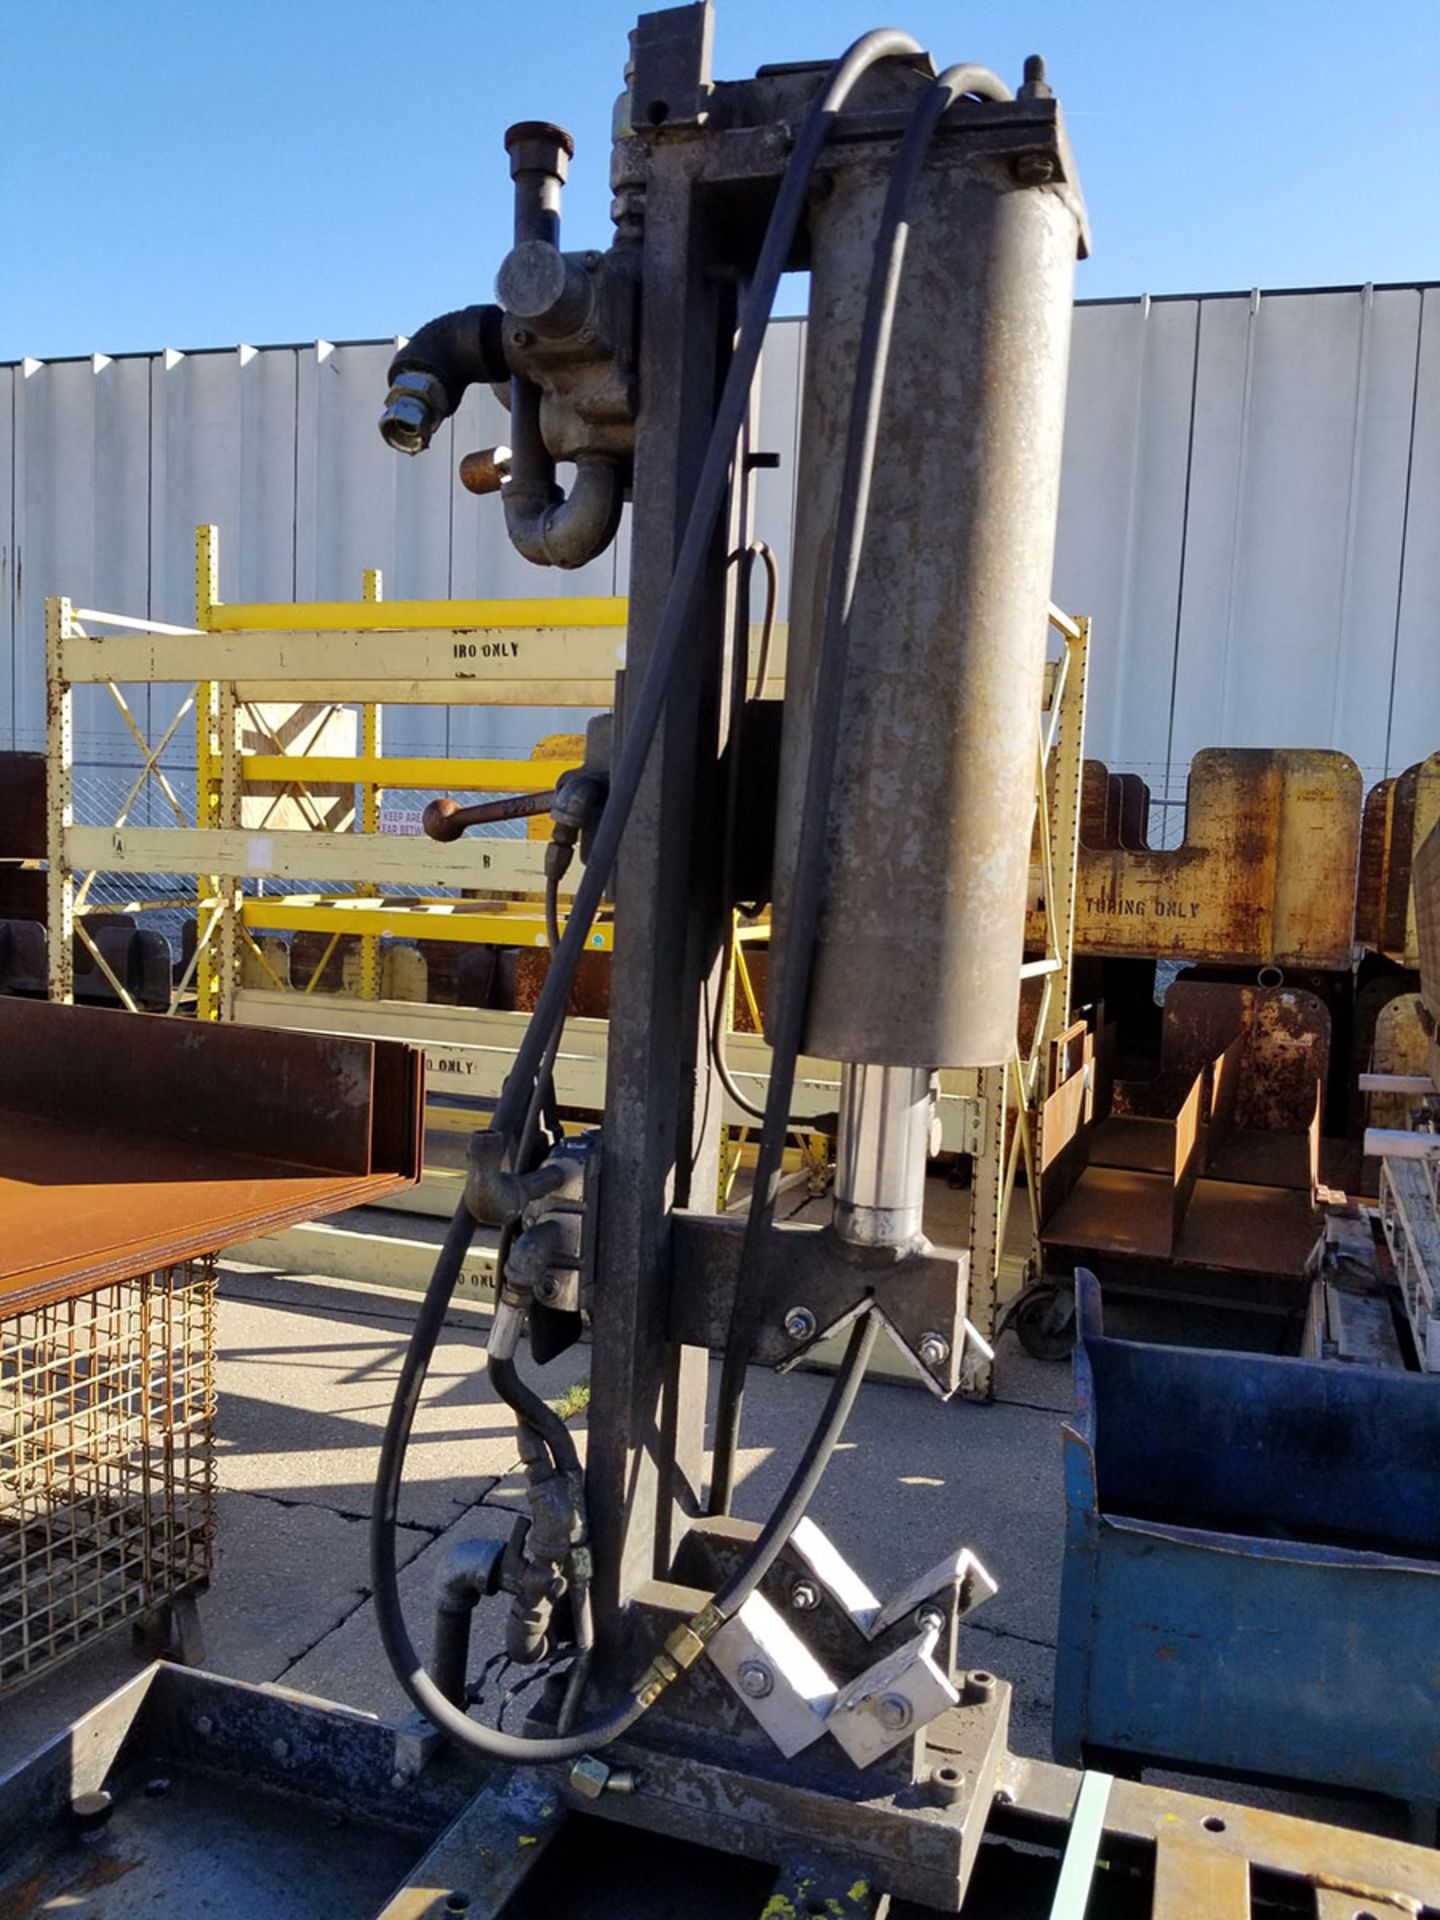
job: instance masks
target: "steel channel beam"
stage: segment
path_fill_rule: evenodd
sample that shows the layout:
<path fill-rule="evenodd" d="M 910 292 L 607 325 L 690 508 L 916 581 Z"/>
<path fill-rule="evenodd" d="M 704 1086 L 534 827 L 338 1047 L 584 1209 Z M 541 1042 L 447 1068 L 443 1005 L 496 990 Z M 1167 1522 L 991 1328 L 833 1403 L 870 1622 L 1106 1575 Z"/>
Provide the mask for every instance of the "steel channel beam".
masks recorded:
<path fill-rule="evenodd" d="M 0 999 L 0 1054 L 7 1068 L 0 1094 L 0 1297 L 8 1311 L 34 1307 L 229 1245 L 263 1231 L 383 1197 L 418 1179 L 423 1095 L 420 1053 L 399 1043 L 336 1036 L 271 1033 L 108 1010 Z"/>

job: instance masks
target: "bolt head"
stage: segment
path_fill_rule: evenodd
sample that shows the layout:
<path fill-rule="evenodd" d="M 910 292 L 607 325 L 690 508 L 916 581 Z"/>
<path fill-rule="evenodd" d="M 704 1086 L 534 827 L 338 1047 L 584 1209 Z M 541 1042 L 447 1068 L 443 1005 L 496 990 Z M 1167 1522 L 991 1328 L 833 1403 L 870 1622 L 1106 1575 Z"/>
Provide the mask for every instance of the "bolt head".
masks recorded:
<path fill-rule="evenodd" d="M 756 1699 L 767 1697 L 772 1691 L 774 1682 L 771 1670 L 762 1661 L 752 1660 L 742 1663 L 738 1670 L 737 1677 L 740 1688 L 748 1697 Z"/>
<path fill-rule="evenodd" d="M 882 1726 L 891 1731 L 902 1731 L 909 1726 L 913 1718 L 913 1707 L 908 1698 L 897 1692 L 888 1692 L 880 1695 L 874 1702 L 872 1710 Z"/>
<path fill-rule="evenodd" d="M 916 1625 L 919 1630 L 938 1632 L 943 1631 L 945 1624 L 945 1615 L 940 1609 L 930 1606 L 919 1608 L 916 1615 Z"/>
<path fill-rule="evenodd" d="M 918 1348 L 919 1356 L 926 1366 L 933 1369 L 942 1365 L 948 1360 L 950 1353 L 950 1343 L 941 1333 L 930 1331 L 923 1335 Z"/>
<path fill-rule="evenodd" d="M 203 1737 L 209 1737 L 214 1732 L 214 1721 L 209 1715 L 201 1714 L 195 1721 L 196 1731 Z"/>
<path fill-rule="evenodd" d="M 805 1579 L 796 1579 L 790 1590 L 790 1603 L 793 1609 L 803 1612 L 814 1610 L 819 1606 L 820 1598 L 819 1589 L 813 1581 Z"/>
<path fill-rule="evenodd" d="M 807 1307 L 795 1306 L 786 1311 L 783 1322 L 783 1328 L 788 1338 L 797 1343 L 813 1338 L 818 1328 L 814 1314 Z"/>
<path fill-rule="evenodd" d="M 284 1761 L 289 1757 L 290 1751 L 289 1742 L 283 1738 L 277 1738 L 271 1744 L 271 1754 L 278 1761 Z"/>
<path fill-rule="evenodd" d="M 1030 153 L 1018 155 L 1014 162 L 1014 176 L 1021 185 L 1035 186 L 1047 184 L 1055 178 L 1056 164 L 1052 156 L 1042 153 Z"/>

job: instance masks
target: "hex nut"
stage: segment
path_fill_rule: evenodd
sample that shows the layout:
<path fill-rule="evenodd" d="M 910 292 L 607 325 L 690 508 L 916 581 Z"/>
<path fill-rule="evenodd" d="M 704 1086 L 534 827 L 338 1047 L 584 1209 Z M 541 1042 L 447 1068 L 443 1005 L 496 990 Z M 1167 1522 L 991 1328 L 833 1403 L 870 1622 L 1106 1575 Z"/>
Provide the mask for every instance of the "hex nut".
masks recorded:
<path fill-rule="evenodd" d="M 915 1615 L 915 1624 L 920 1631 L 943 1632 L 946 1622 L 946 1616 L 938 1607 L 927 1605 L 920 1608 Z"/>
<path fill-rule="evenodd" d="M 790 1590 L 790 1604 L 795 1611 L 806 1612 L 814 1610 L 820 1605 L 820 1592 L 814 1581 L 801 1578 L 795 1581 Z"/>
<path fill-rule="evenodd" d="M 737 1680 L 742 1692 L 752 1699 L 766 1698 L 772 1691 L 774 1682 L 770 1668 L 759 1660 L 747 1660 L 738 1667 Z"/>
<path fill-rule="evenodd" d="M 927 1331 L 921 1338 L 918 1349 L 919 1356 L 926 1366 L 933 1369 L 942 1365 L 948 1360 L 950 1353 L 950 1343 L 943 1335 L 935 1331 Z"/>
<path fill-rule="evenodd" d="M 797 1343 L 813 1338 L 817 1330 L 817 1323 L 813 1312 L 802 1306 L 792 1306 L 785 1314 L 783 1321 L 783 1328 L 788 1338 Z"/>
<path fill-rule="evenodd" d="M 573 1790 L 587 1798 L 598 1800 L 603 1794 L 610 1778 L 610 1769 L 606 1763 L 591 1755 L 583 1755 L 572 1764 L 569 1774 L 569 1783 Z"/>
<path fill-rule="evenodd" d="M 891 1691 L 880 1695 L 872 1704 L 872 1711 L 882 1726 L 891 1731 L 902 1731 L 909 1726 L 913 1718 L 913 1708 L 909 1699 L 901 1693 Z"/>

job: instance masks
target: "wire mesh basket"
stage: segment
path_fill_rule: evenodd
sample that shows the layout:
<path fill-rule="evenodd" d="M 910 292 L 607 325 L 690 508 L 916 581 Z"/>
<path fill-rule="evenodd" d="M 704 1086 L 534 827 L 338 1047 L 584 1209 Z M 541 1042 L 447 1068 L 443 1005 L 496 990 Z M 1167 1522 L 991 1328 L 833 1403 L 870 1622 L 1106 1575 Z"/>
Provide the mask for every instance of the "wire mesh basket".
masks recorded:
<path fill-rule="evenodd" d="M 35 1677 L 93 1639 L 131 1619 L 159 1614 L 203 1586 L 211 1566 L 214 1522 L 215 1266 L 209 1257 L 99 1288 L 81 1297 L 0 1318 L 0 1691 Z"/>

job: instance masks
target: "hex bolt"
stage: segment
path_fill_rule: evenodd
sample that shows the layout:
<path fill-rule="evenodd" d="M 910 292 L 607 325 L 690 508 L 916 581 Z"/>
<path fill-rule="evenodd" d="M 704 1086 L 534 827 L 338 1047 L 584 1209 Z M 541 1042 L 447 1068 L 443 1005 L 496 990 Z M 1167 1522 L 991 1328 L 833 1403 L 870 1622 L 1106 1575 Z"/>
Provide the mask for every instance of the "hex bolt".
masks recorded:
<path fill-rule="evenodd" d="M 925 1632 L 942 1632 L 946 1623 L 946 1615 L 936 1606 L 925 1606 L 918 1610 L 916 1616 L 916 1625 L 919 1630 Z"/>
<path fill-rule="evenodd" d="M 1025 186 L 1037 186 L 1047 184 L 1056 177 L 1056 163 L 1052 156 L 1042 153 L 1030 153 L 1017 156 L 1013 164 L 1013 174 L 1018 183 Z"/>
<path fill-rule="evenodd" d="M 819 1589 L 813 1581 L 801 1578 L 795 1581 L 790 1590 L 790 1604 L 795 1611 L 806 1612 L 814 1610 L 819 1606 L 820 1598 Z"/>
<path fill-rule="evenodd" d="M 397 1769 L 390 1777 L 390 1785 L 392 1790 L 399 1791 L 404 1789 L 407 1784 L 407 1776 L 405 1772 Z"/>
<path fill-rule="evenodd" d="M 195 1720 L 195 1727 L 198 1734 L 207 1738 L 214 1732 L 214 1721 L 209 1715 L 202 1714 Z"/>
<path fill-rule="evenodd" d="M 596 1800 L 605 1792 L 612 1771 L 606 1763 L 591 1755 L 583 1755 L 571 1765 L 568 1780 L 572 1789 L 587 1798 Z"/>
<path fill-rule="evenodd" d="M 897 1692 L 885 1692 L 874 1701 L 872 1710 L 882 1726 L 891 1731 L 901 1731 L 910 1725 L 913 1718 L 913 1707 L 908 1698 Z"/>
<path fill-rule="evenodd" d="M 283 1738 L 276 1738 L 271 1744 L 270 1750 L 273 1758 L 280 1762 L 286 1760 L 290 1754 L 290 1746 L 288 1741 Z"/>
<path fill-rule="evenodd" d="M 941 1333 L 931 1330 L 922 1335 L 918 1348 L 919 1356 L 926 1366 L 933 1369 L 942 1365 L 948 1360 L 950 1353 L 950 1343 Z"/>
<path fill-rule="evenodd" d="M 797 1343 L 803 1342 L 813 1338 L 817 1330 L 817 1323 L 813 1312 L 802 1306 L 792 1306 L 784 1315 L 783 1328 L 788 1338 Z"/>
<path fill-rule="evenodd" d="M 737 1674 L 738 1683 L 743 1693 L 753 1699 L 764 1698 L 772 1692 L 774 1683 L 772 1672 L 766 1664 L 758 1660 L 748 1660 L 740 1665 Z"/>

